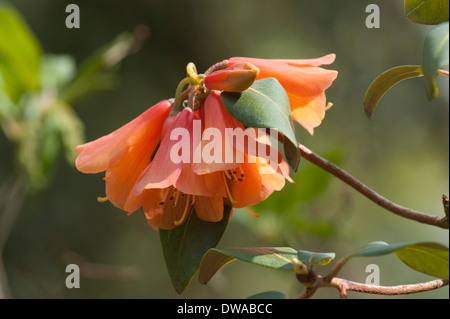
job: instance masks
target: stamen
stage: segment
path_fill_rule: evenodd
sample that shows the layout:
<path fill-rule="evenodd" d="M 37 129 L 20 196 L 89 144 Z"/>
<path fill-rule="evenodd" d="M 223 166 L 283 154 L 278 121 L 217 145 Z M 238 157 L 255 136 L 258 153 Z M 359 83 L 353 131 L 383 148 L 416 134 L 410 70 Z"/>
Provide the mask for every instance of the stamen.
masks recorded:
<path fill-rule="evenodd" d="M 190 195 L 192 196 L 192 200 L 190 204 L 190 205 L 194 205 L 196 196 L 194 195 Z"/>
<path fill-rule="evenodd" d="M 259 216 L 260 218 L 260 215 L 254 212 L 247 206 L 246 208 L 250 213 L 251 215 L 258 218 Z"/>
<path fill-rule="evenodd" d="M 243 179 L 245 177 L 244 172 L 241 166 L 239 166 L 240 174 L 240 175 Z"/>
<path fill-rule="evenodd" d="M 228 171 L 229 170 L 225 170 L 224 172 L 226 176 L 228 179 L 232 179 L 232 175 L 231 177 Z"/>
<path fill-rule="evenodd" d="M 178 190 L 173 187 L 171 187 L 171 194 L 169 198 L 170 201 L 173 201 L 175 199 L 175 195 L 177 191 Z"/>
<path fill-rule="evenodd" d="M 108 197 L 104 196 L 106 197 L 97 197 L 97 201 L 101 203 L 108 201 Z"/>
<path fill-rule="evenodd" d="M 235 205 L 236 203 L 237 202 L 233 199 L 230 191 L 226 180 L 224 171 L 222 171 L 222 178 L 224 183 L 227 196 L 230 201 L 231 201 L 232 205 Z"/>
<path fill-rule="evenodd" d="M 182 215 L 180 219 L 175 221 L 174 222 L 175 226 L 177 226 L 183 223 L 187 215 L 188 209 L 191 205 L 190 204 L 190 194 L 188 194 L 184 210 Z"/>
<path fill-rule="evenodd" d="M 170 191 L 170 188 L 167 188 L 163 190 L 162 199 L 162 201 L 158 204 L 161 206 L 163 206 L 165 204 Z"/>
<path fill-rule="evenodd" d="M 177 206 L 178 201 L 180 193 L 182 193 L 178 190 L 176 190 L 175 200 L 174 203 L 174 207 Z"/>

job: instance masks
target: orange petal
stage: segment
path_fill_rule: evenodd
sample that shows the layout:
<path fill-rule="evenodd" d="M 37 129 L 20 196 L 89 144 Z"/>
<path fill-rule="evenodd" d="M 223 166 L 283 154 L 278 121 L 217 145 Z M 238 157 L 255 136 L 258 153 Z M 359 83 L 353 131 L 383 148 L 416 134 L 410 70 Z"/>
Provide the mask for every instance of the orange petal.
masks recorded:
<path fill-rule="evenodd" d="M 164 207 L 159 204 L 163 199 L 163 193 L 169 190 L 165 189 L 152 189 L 150 190 L 144 190 L 139 196 L 139 206 L 142 206 L 147 220 L 150 226 L 156 230 L 158 230 L 160 225 L 163 213 Z"/>
<path fill-rule="evenodd" d="M 150 166 L 142 174 L 137 183 L 135 191 L 138 193 L 144 189 L 157 188 L 165 188 L 174 185 L 181 173 L 183 165 L 182 161 L 175 163 L 172 157 L 171 150 L 176 149 L 178 144 L 183 146 L 186 141 L 180 140 L 171 140 L 171 134 L 176 128 L 186 133 L 188 140 L 187 142 L 191 143 L 193 121 L 196 117 L 195 113 L 191 112 L 187 110 L 183 110 L 173 118 L 169 118 L 163 130 L 163 134 L 160 146 Z M 192 150 L 191 145 L 187 145 L 189 152 L 191 153 L 187 161 L 188 162 L 192 160 Z M 178 154 L 182 155 L 179 153 L 184 150 L 182 148 Z"/>
<path fill-rule="evenodd" d="M 160 131 L 165 118 L 167 117 L 171 109 L 170 104 L 166 99 L 152 107 L 130 122 L 110 134 L 88 143 L 76 147 L 75 152 L 79 154 L 75 162 L 77 169 L 84 173 L 96 173 L 104 171 L 111 165 L 115 164 L 123 158 L 134 146 L 139 144 L 143 140 L 147 138 L 154 139 L 159 139 Z"/>
<path fill-rule="evenodd" d="M 202 141 L 202 154 L 206 146 L 214 152 L 217 150 L 221 150 L 221 156 L 215 155 L 212 159 L 212 163 L 204 162 L 205 158 L 203 155 L 200 163 L 193 163 L 192 168 L 195 173 L 200 174 L 205 174 L 213 172 L 232 169 L 240 165 L 235 163 L 236 153 L 232 144 L 227 143 L 226 134 L 226 129 L 244 128 L 242 124 L 235 119 L 228 113 L 223 105 L 219 94 L 213 91 L 207 98 L 203 107 L 204 111 L 201 114 L 201 119 L 204 125 L 203 135 L 205 139 L 210 137 L 205 136 L 205 130 L 217 131 L 217 136 L 212 136 L 210 139 Z M 226 155 L 230 157 L 231 161 L 226 159 Z M 209 152 L 205 152 L 205 155 L 209 156 Z"/>
<path fill-rule="evenodd" d="M 325 115 L 326 101 L 324 91 L 330 86 L 337 76 L 337 71 L 322 69 L 319 65 L 333 63 L 335 55 L 331 54 L 317 59 L 301 60 L 264 59 L 244 58 L 231 58 L 229 65 L 246 61 L 250 62 L 259 68 L 260 72 L 257 79 L 270 77 L 274 77 L 279 81 L 286 91 L 289 96 L 293 118 L 312 134 L 313 128 L 319 126 Z"/>
<path fill-rule="evenodd" d="M 262 181 L 257 164 L 249 163 L 245 163 L 240 166 L 243 170 L 244 178 L 240 181 L 233 179 L 231 188 L 230 188 L 232 196 L 236 203 L 233 207 L 240 208 L 255 204 L 257 203 L 261 191 Z"/>
<path fill-rule="evenodd" d="M 229 65 L 233 65 L 234 63 L 238 63 L 247 61 L 255 65 L 257 65 L 265 60 L 267 60 L 276 63 L 283 63 L 295 66 L 303 66 L 307 65 L 314 66 L 327 65 L 331 64 L 335 61 L 336 55 L 332 53 L 319 58 L 309 59 L 262 59 L 254 58 L 238 57 L 234 57 L 229 59 Z"/>
<path fill-rule="evenodd" d="M 326 98 L 324 92 L 316 96 L 303 97 L 298 95 L 292 94 L 288 94 L 290 102 L 293 107 L 291 107 L 291 112 L 293 119 L 297 121 L 301 125 L 312 135 L 314 132 L 314 128 L 320 125 L 322 120 L 325 116 L 326 102 Z"/>
<path fill-rule="evenodd" d="M 209 222 L 217 222 L 222 220 L 223 214 L 223 199 L 221 195 L 210 196 L 212 197 L 202 196 L 196 197 L 194 207 L 195 205 L 195 210 L 198 217 L 202 220 Z"/>

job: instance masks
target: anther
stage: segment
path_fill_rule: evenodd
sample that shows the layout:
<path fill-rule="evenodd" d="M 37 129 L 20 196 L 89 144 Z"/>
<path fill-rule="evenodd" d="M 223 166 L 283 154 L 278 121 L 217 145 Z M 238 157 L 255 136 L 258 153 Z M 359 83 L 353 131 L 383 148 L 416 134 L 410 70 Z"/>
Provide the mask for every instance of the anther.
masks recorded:
<path fill-rule="evenodd" d="M 233 198 L 229 189 L 225 176 L 226 173 L 223 173 L 227 171 L 222 171 L 222 177 L 224 184 L 227 196 L 230 201 L 231 201 L 232 205 L 235 205 L 236 203 L 236 202 Z"/>
<path fill-rule="evenodd" d="M 159 203 L 160 206 L 166 205 L 165 204 L 170 191 L 170 188 L 167 188 L 162 191 L 162 199 Z"/>
<path fill-rule="evenodd" d="M 224 172 L 226 176 L 228 179 L 232 179 L 232 177 L 229 173 L 228 170 L 225 170 Z"/>
<path fill-rule="evenodd" d="M 243 179 L 245 177 L 244 172 L 241 166 L 239 166 L 240 175 Z"/>

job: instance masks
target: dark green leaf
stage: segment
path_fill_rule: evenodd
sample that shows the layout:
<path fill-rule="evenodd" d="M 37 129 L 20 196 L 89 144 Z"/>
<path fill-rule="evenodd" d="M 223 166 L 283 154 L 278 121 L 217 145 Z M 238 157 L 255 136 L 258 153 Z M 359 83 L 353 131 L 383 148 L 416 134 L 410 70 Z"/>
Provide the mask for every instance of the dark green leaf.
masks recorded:
<path fill-rule="evenodd" d="M 404 0 L 404 8 L 405 14 L 407 18 L 416 23 L 433 25 L 441 23 L 449 20 L 449 0 Z"/>
<path fill-rule="evenodd" d="M 39 43 L 19 14 L 10 6 L 2 2 L 0 5 L 0 76 L 3 76 L 4 87 L 12 102 L 17 103 L 20 99 L 23 93 L 29 90 L 35 90 L 39 88 L 39 70 L 41 55 L 41 49 Z"/>
<path fill-rule="evenodd" d="M 287 296 L 283 293 L 278 291 L 268 291 L 260 293 L 248 297 L 247 299 L 286 299 Z"/>
<path fill-rule="evenodd" d="M 371 84 L 365 94 L 364 99 L 364 109 L 368 117 L 371 118 L 373 112 L 378 103 L 385 93 L 390 89 L 396 84 L 406 79 L 411 78 L 423 76 L 422 70 L 420 66 L 410 65 L 405 65 L 392 68 L 386 71 L 377 77 Z"/>
<path fill-rule="evenodd" d="M 429 31 L 425 37 L 423 47 L 422 67 L 429 99 L 435 98 L 439 92 L 439 88 L 437 78 L 438 69 L 442 68 L 449 64 L 449 22 L 440 24 Z"/>
<path fill-rule="evenodd" d="M 316 252 L 312 252 L 304 250 L 299 250 L 298 253 L 298 259 L 303 262 L 307 264 L 316 265 L 325 265 L 327 264 L 335 258 L 335 253 L 331 252 L 324 253 Z"/>
<path fill-rule="evenodd" d="M 285 150 L 286 148 L 286 143 L 293 143 L 287 147 L 288 151 L 288 162 L 296 172 L 300 156 L 299 150 L 295 150 L 298 146 L 292 126 L 291 113 L 289 99 L 286 92 L 279 82 L 274 78 L 266 78 L 254 82 L 252 86 L 241 93 L 225 92 L 221 93 L 221 98 L 225 106 L 229 113 L 245 126 L 257 128 L 273 128 L 285 136 Z"/>
<path fill-rule="evenodd" d="M 295 249 L 287 247 L 258 247 L 254 248 L 242 248 L 220 249 L 211 249 L 204 256 L 200 266 L 199 277 L 199 282 L 203 284 L 207 283 L 221 267 L 236 259 L 266 267 L 279 270 L 293 270 L 292 260 L 297 257 L 297 252 Z"/>
<path fill-rule="evenodd" d="M 289 139 L 284 138 L 283 143 L 284 147 L 284 151 L 286 159 L 286 161 L 289 165 L 294 171 L 295 172 L 297 172 L 299 164 L 300 164 L 301 156 L 300 150 L 298 146 L 293 144 Z"/>
<path fill-rule="evenodd" d="M 227 226 L 231 210 L 230 206 L 224 206 L 224 211 L 222 220 L 216 223 L 206 222 L 199 219 L 194 210 L 189 216 L 185 223 L 178 227 L 172 230 L 160 230 L 160 239 L 167 267 L 172 283 L 176 291 L 181 294 L 187 286 L 197 270 L 204 255 L 208 250 L 216 246 L 220 240 Z"/>

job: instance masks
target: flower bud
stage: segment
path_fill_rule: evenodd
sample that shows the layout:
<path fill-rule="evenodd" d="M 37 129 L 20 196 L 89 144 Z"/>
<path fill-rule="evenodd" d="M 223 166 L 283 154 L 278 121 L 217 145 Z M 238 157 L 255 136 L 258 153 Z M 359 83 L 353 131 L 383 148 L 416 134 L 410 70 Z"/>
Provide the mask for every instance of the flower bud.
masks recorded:
<path fill-rule="evenodd" d="M 255 80 L 259 73 L 259 69 L 252 64 L 247 62 L 242 62 L 244 63 L 239 63 L 225 69 L 214 72 L 205 78 L 205 85 L 208 89 L 215 90 L 219 90 L 231 92 L 241 92 L 245 90 L 251 86 Z"/>

